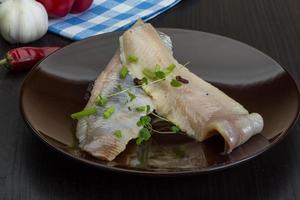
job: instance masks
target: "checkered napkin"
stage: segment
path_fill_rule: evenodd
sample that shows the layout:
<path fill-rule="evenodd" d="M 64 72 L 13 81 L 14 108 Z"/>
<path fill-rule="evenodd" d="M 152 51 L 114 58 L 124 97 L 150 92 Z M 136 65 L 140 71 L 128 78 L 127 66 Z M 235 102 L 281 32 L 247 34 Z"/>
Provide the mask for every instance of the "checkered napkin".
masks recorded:
<path fill-rule="evenodd" d="M 50 20 L 49 31 L 63 36 L 69 38 L 73 40 L 79 40 L 84 39 L 91 36 L 114 31 L 119 30 L 125 30 L 131 26 L 136 20 L 140 18 L 146 21 L 156 16 L 177 4 L 181 0 L 94 0 L 93 4 L 90 9 L 83 13 L 78 15 L 70 14 L 64 18 L 56 20 Z"/>

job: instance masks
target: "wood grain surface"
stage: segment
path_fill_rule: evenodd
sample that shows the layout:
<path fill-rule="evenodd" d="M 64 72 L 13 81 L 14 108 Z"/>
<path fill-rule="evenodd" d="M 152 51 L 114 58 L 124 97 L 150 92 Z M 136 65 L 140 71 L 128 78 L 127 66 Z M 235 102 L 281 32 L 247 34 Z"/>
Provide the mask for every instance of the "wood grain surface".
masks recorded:
<path fill-rule="evenodd" d="M 288 136 L 281 143 L 262 155 L 242 165 L 216 173 L 198 176 L 171 178 L 152 178 L 115 174 L 90 167 L 65 157 L 49 148 L 33 135 L 31 130 L 26 126 L 20 114 L 18 97 L 21 84 L 26 74 L 9 74 L 0 68 L 0 199 L 7 200 L 22 199 L 26 200 L 61 199 L 133 199 L 203 199 L 207 200 L 214 199 L 229 200 L 233 199 L 288 200 L 300 199 L 300 126 L 298 122 Z M 255 47 L 269 55 L 286 68 L 299 83 L 300 79 L 300 0 L 183 0 L 181 3 L 151 21 L 156 27 L 170 27 L 201 30 L 226 36 L 243 42 Z M 72 41 L 48 33 L 44 38 L 35 43 L 31 44 L 36 46 L 65 45 Z M 1 55 L 15 46 L 11 45 L 0 39 L 0 51 Z"/>

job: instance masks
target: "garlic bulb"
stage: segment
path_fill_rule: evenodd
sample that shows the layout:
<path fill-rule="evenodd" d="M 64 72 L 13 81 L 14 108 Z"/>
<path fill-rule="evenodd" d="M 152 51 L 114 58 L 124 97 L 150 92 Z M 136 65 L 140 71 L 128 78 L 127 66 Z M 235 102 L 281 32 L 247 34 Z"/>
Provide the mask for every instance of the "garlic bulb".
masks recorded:
<path fill-rule="evenodd" d="M 40 38 L 47 32 L 48 26 L 48 16 L 46 11 L 44 7 L 40 3 L 33 0 L 6 0 L 0 4 L 0 31 L 3 38 L 11 43 L 26 43 L 34 41 Z"/>

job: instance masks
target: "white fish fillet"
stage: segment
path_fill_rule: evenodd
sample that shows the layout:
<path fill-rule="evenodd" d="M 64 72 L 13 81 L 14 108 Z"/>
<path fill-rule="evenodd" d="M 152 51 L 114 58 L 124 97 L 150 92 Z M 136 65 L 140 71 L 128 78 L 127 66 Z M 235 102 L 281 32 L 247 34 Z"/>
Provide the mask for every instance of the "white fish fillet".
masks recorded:
<path fill-rule="evenodd" d="M 128 67 L 131 76 L 136 77 L 140 79 L 144 77 L 143 70 L 146 68 L 154 71 L 155 66 L 158 65 L 163 69 L 171 64 L 175 64 L 176 68 L 172 75 L 174 79 L 177 74 L 190 82 L 179 88 L 175 88 L 170 85 L 170 77 L 163 81 L 143 87 L 144 90 L 151 96 L 156 112 L 180 127 L 182 131 L 186 132 L 190 136 L 200 141 L 202 141 L 218 133 L 225 139 L 225 151 L 229 153 L 235 148 L 247 141 L 250 137 L 262 131 L 263 127 L 263 119 L 259 114 L 255 113 L 250 114 L 244 107 L 234 100 L 212 85 L 203 80 L 191 72 L 184 66 L 178 63 L 174 58 L 169 49 L 164 46 L 156 30 L 149 24 L 145 24 L 126 31 L 120 39 L 121 62 Z M 129 55 L 134 55 L 138 57 L 138 63 L 131 63 L 126 60 Z"/>
<path fill-rule="evenodd" d="M 128 106 L 134 110 L 135 107 L 149 105 L 153 108 L 151 99 L 147 96 L 143 90 L 139 88 L 134 88 L 130 91 L 137 97 L 132 101 L 127 102 L 129 99 L 128 93 L 124 93 L 111 97 L 105 107 L 97 106 L 97 114 L 82 118 L 78 121 L 76 133 L 79 143 L 80 148 L 94 156 L 104 160 L 112 160 L 125 149 L 128 142 L 137 137 L 140 129 L 136 124 L 140 117 L 145 114 L 138 112 L 128 110 Z M 98 95 L 106 96 L 110 94 L 118 92 L 117 85 L 121 84 L 126 88 L 133 86 L 133 79 L 128 75 L 125 80 L 121 80 L 119 77 L 121 66 L 119 59 L 119 55 L 118 51 L 106 68 L 97 79 L 94 84 L 90 99 L 86 107 L 89 107 L 95 104 L 95 101 Z M 115 106 L 116 110 L 109 119 L 104 119 L 102 115 L 105 109 L 111 106 Z M 122 138 L 118 138 L 113 134 L 117 130 L 122 130 Z"/>
<path fill-rule="evenodd" d="M 108 104 L 103 107 L 97 105 L 97 113 L 93 115 L 79 119 L 76 130 L 76 136 L 79 141 L 79 147 L 83 150 L 100 159 L 111 161 L 119 154 L 124 151 L 129 141 L 137 137 L 140 129 L 136 124 L 141 116 L 146 114 L 134 111 L 136 107 L 149 105 L 152 113 L 153 109 L 152 99 L 140 88 L 133 88 L 129 90 L 137 97 L 132 101 L 128 102 L 129 98 L 128 93 L 123 93 L 109 98 Z M 119 78 L 119 73 L 122 66 L 119 58 L 120 54 L 118 50 L 105 69 L 94 82 L 94 86 L 91 92 L 91 95 L 86 107 L 87 108 L 95 105 L 95 101 L 99 95 L 106 96 L 118 92 L 117 85 L 122 85 L 122 87 L 127 88 L 134 86 L 133 78 L 128 75 L 124 81 Z M 108 119 L 104 119 L 102 115 L 105 110 L 111 106 L 115 106 L 116 110 L 114 114 Z M 172 45 L 168 36 L 161 33 L 161 38 L 164 42 L 164 43 L 168 48 L 172 48 Z M 118 138 L 113 134 L 117 130 L 122 130 L 122 138 Z M 140 22 L 136 26 L 137 26 L 143 22 Z M 131 111 L 127 108 L 130 107 Z"/>

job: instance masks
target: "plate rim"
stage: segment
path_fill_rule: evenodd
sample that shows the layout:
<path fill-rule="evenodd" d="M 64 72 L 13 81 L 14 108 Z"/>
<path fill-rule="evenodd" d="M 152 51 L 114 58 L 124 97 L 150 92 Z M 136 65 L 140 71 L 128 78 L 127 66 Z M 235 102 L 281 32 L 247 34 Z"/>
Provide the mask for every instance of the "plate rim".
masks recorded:
<path fill-rule="evenodd" d="M 66 157 L 88 166 L 102 169 L 108 171 L 126 174 L 136 175 L 157 176 L 185 176 L 205 174 L 212 173 L 234 167 L 244 163 L 259 156 L 263 153 L 269 151 L 274 146 L 278 144 L 287 136 L 290 131 L 295 125 L 299 118 L 300 114 L 300 92 L 299 87 L 296 82 L 294 78 L 287 69 L 272 58 L 260 50 L 243 42 L 221 35 L 213 33 L 205 32 L 197 30 L 174 28 L 157 28 L 158 30 L 163 31 L 165 30 L 173 32 L 178 31 L 200 33 L 206 35 L 215 37 L 231 41 L 247 48 L 255 51 L 259 53 L 271 61 L 284 71 L 290 78 L 297 92 L 298 101 L 296 114 L 293 119 L 288 128 L 283 132 L 274 140 L 270 144 L 259 151 L 250 156 L 246 157 L 235 162 L 222 164 L 205 168 L 196 168 L 184 170 L 172 171 L 153 171 L 134 168 L 125 168 L 105 165 L 100 163 L 95 162 L 79 157 L 77 157 L 61 149 L 56 147 L 49 142 L 39 131 L 35 129 L 28 119 L 27 115 L 25 113 L 23 105 L 24 88 L 29 80 L 33 76 L 35 72 L 41 69 L 40 64 L 46 60 L 51 56 L 73 46 L 74 45 L 91 40 L 95 40 L 95 38 L 112 37 L 116 35 L 119 35 L 125 31 L 120 31 L 102 34 L 93 36 L 79 41 L 75 41 L 67 45 L 52 53 L 46 57 L 34 66 L 25 77 L 21 84 L 20 90 L 19 101 L 19 107 L 23 119 L 26 123 L 27 127 L 31 129 L 33 134 L 36 136 L 51 149 L 61 153 Z"/>

